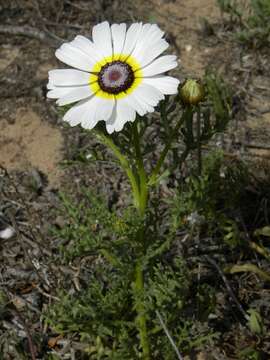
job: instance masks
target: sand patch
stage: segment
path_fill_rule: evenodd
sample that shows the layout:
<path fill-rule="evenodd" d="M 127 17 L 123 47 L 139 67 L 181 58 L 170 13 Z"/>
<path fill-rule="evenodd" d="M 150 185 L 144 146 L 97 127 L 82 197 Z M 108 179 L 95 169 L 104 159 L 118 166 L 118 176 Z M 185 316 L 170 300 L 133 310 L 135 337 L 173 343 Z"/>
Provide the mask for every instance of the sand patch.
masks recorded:
<path fill-rule="evenodd" d="M 24 171 L 32 168 L 36 168 L 46 175 L 48 178 L 50 185 L 58 185 L 62 171 L 59 166 L 59 163 L 62 159 L 63 137 L 58 129 L 41 120 L 39 116 L 30 109 L 21 108 L 17 110 L 15 124 L 10 124 L 4 119 L 0 120 L 0 164 L 9 170 L 20 170 Z"/>

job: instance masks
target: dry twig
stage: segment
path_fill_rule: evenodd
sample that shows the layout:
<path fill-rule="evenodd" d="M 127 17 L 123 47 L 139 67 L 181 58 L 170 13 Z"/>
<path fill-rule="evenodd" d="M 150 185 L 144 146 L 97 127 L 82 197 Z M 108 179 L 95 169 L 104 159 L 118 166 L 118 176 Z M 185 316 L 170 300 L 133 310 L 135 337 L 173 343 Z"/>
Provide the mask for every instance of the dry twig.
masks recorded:
<path fill-rule="evenodd" d="M 3 34 L 15 36 L 24 36 L 36 39 L 42 42 L 44 42 L 54 47 L 58 47 L 61 44 L 62 40 L 51 33 L 43 31 L 41 31 L 35 28 L 27 26 L 16 26 L 4 25 L 0 25 L 0 34 Z"/>
<path fill-rule="evenodd" d="M 170 342 L 172 346 L 176 353 L 179 360 L 183 360 L 183 358 L 180 353 L 176 345 L 167 328 L 163 320 L 159 311 L 157 310 L 156 309 L 156 314 L 164 331 Z"/>
<path fill-rule="evenodd" d="M 249 317 L 244 310 L 242 306 L 236 297 L 229 284 L 229 283 L 224 274 L 214 259 L 212 259 L 208 256 L 206 254 L 205 258 L 209 263 L 215 267 L 223 281 L 230 296 L 236 305 L 240 312 L 246 320 L 249 320 Z"/>

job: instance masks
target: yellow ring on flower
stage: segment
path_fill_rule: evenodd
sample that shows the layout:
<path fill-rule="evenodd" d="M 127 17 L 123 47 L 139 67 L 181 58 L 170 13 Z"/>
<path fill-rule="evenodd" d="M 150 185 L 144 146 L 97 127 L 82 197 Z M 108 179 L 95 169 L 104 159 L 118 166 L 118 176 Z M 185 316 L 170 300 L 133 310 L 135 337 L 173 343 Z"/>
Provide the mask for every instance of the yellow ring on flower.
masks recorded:
<path fill-rule="evenodd" d="M 142 81 L 142 72 L 141 67 L 137 61 L 130 55 L 116 54 L 105 58 L 95 64 L 92 69 L 89 80 L 89 85 L 94 94 L 99 97 L 106 99 L 120 99 L 125 97 L 134 91 L 139 85 Z M 134 74 L 134 80 L 131 86 L 127 89 L 117 94 L 113 94 L 106 92 L 100 88 L 98 81 L 98 75 L 101 70 L 103 66 L 116 60 L 128 64 L 131 68 Z"/>

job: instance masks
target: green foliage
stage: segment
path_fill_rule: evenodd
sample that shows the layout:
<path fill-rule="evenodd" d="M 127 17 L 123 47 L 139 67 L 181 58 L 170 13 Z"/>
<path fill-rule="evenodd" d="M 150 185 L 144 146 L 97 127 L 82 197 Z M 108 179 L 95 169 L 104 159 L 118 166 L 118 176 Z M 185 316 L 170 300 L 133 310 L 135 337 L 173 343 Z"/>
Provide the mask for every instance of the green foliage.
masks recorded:
<path fill-rule="evenodd" d="M 190 280 L 184 263 L 181 258 L 175 258 L 173 266 L 166 264 L 159 263 L 158 265 L 153 268 L 153 275 L 149 278 L 147 286 L 147 296 L 149 300 L 149 307 L 154 311 L 156 307 L 160 310 L 164 310 L 171 311 L 173 315 L 174 310 L 178 311 L 182 309 L 184 302 L 185 297 L 189 288 Z M 175 294 L 179 294 L 176 298 Z M 172 301 L 173 298 L 176 301 Z"/>
<path fill-rule="evenodd" d="M 237 0 L 217 0 L 217 2 L 222 12 L 228 13 L 232 15 L 233 17 L 233 15 L 238 17 L 241 18 L 241 14 L 242 15 L 237 6 Z"/>
<path fill-rule="evenodd" d="M 187 178 L 185 184 L 180 187 L 178 194 L 174 201 L 173 214 L 174 226 L 188 226 L 192 228 L 203 228 L 211 234 L 217 234 L 222 238 L 224 242 L 233 247 L 241 244 L 241 235 L 235 218 L 235 214 L 244 196 L 245 187 L 248 179 L 247 170 L 243 164 L 237 161 L 233 162 L 230 161 L 226 162 L 222 151 L 220 150 L 208 154 L 205 158 L 203 164 L 203 170 L 201 176 L 193 175 Z"/>
<path fill-rule="evenodd" d="M 196 290 L 197 290 L 196 296 L 198 312 L 199 319 L 202 321 L 207 321 L 208 317 L 211 313 L 215 313 L 216 301 L 215 289 L 208 284 L 206 283 L 201 283 L 203 284 L 199 284 Z"/>
<path fill-rule="evenodd" d="M 85 353 L 90 355 L 91 359 L 134 359 L 140 357 L 139 341 L 137 336 L 136 321 L 137 314 L 134 308 L 134 296 L 139 297 L 144 304 L 146 311 L 152 350 L 154 359 L 175 359 L 175 354 L 156 315 L 156 311 L 159 311 L 171 332 L 173 337 L 182 350 L 189 351 L 210 341 L 216 335 L 206 328 L 201 331 L 190 321 L 185 319 L 184 310 L 187 303 L 192 279 L 189 275 L 185 262 L 180 257 L 168 253 L 175 229 L 165 231 L 164 235 L 160 235 L 158 222 L 170 220 L 165 216 L 156 218 L 151 213 L 145 218 L 148 244 L 145 257 L 141 259 L 141 265 L 145 270 L 145 292 L 137 295 L 134 285 L 134 259 L 140 245 L 135 239 L 141 228 L 141 223 L 133 208 L 128 208 L 121 215 L 109 210 L 105 201 L 91 192 L 83 190 L 82 200 L 77 201 L 62 194 L 63 210 L 68 222 L 62 229 L 55 230 L 55 235 L 63 239 L 65 243 L 61 250 L 62 255 L 65 262 L 75 262 L 79 259 L 86 259 L 80 280 L 81 290 L 70 294 L 68 290 L 59 292 L 60 302 L 49 308 L 46 318 L 48 323 L 59 333 L 68 334 L 78 334 Z M 207 299 L 205 292 L 201 297 L 201 304 Z"/>
<path fill-rule="evenodd" d="M 60 360 L 60 357 L 58 355 L 54 354 L 49 354 L 47 358 L 47 360 Z"/>
<path fill-rule="evenodd" d="M 203 80 L 205 84 L 206 92 L 206 97 L 209 103 L 211 109 L 212 115 L 214 118 L 211 136 L 216 133 L 220 133 L 225 131 L 228 124 L 231 119 L 232 99 L 232 90 L 228 86 L 221 76 L 212 70 L 208 69 L 205 74 Z M 205 108 L 205 112 L 209 111 L 209 108 Z M 209 137 L 207 140 L 211 139 Z"/>
<path fill-rule="evenodd" d="M 239 28 L 236 34 L 237 39 L 243 43 L 255 47 L 268 46 L 270 41 L 270 4 L 269 0 L 249 0 L 248 7 L 248 11 L 245 11 L 245 9 L 239 0 L 217 0 L 219 6 L 221 10 L 225 13 L 229 14 L 231 18 L 231 22 L 237 23 L 239 24 Z"/>
<path fill-rule="evenodd" d="M 261 335 L 264 331 L 263 321 L 261 316 L 259 312 L 254 309 L 250 309 L 247 311 L 249 315 L 249 327 L 252 332 L 252 333 L 256 334 Z"/>
<path fill-rule="evenodd" d="M 258 351 L 252 347 L 248 347 L 239 352 L 239 359 L 242 360 L 261 360 L 263 359 L 259 351 Z"/>
<path fill-rule="evenodd" d="M 206 323 L 204 324 L 194 320 L 185 320 L 184 322 L 182 316 L 180 317 L 174 327 L 167 326 L 174 340 L 176 345 L 181 351 L 185 353 L 190 354 L 193 349 L 200 349 L 207 344 L 209 345 L 220 336 L 216 333 L 213 333 L 208 327 Z M 175 360 L 176 356 L 171 347 L 169 341 L 160 328 L 161 335 L 155 338 L 159 341 L 157 341 L 153 350 L 153 359 Z"/>
<path fill-rule="evenodd" d="M 270 226 L 265 226 L 265 227 L 257 229 L 256 230 L 254 233 L 255 236 L 259 236 L 270 237 Z"/>
<path fill-rule="evenodd" d="M 215 134 L 223 132 L 227 127 L 228 124 L 232 117 L 232 91 L 222 78 L 215 71 L 208 69 L 205 73 L 203 80 L 203 88 L 205 93 L 204 100 L 200 105 L 200 134 L 198 137 L 197 126 L 198 113 L 195 117 L 197 106 L 193 106 L 195 113 L 191 111 L 187 113 L 187 117 L 181 129 L 184 142 L 186 146 L 186 151 L 194 150 L 198 148 L 198 144 L 206 144 L 212 139 Z M 176 163 L 182 162 L 180 157 Z"/>
<path fill-rule="evenodd" d="M 69 225 L 61 229 L 57 229 L 57 235 L 66 240 L 65 244 L 62 248 L 62 253 L 67 262 L 78 257 L 90 255 L 95 256 L 101 254 L 114 265 L 117 257 L 121 258 L 125 262 L 133 262 L 132 257 L 134 251 L 136 251 L 136 243 L 132 241 L 141 225 L 140 220 L 134 208 L 127 208 L 121 217 L 117 216 L 115 212 L 111 212 L 103 199 L 92 192 L 87 190 L 83 190 L 82 197 L 79 203 L 67 197 L 63 193 L 61 196 L 63 203 L 63 214 L 69 218 Z"/>
<path fill-rule="evenodd" d="M 89 284 L 78 293 L 72 295 L 62 294 L 60 303 L 50 309 L 48 316 L 49 322 L 54 325 L 55 329 L 61 333 L 75 333 L 79 334 L 82 341 L 85 345 L 85 352 L 91 353 L 93 359 L 98 358 L 98 354 L 113 354 L 116 348 L 122 353 L 123 346 L 130 359 L 135 357 L 136 349 L 133 349 L 132 337 L 136 331 L 132 322 L 135 314 L 130 305 L 132 296 L 130 289 L 128 278 L 124 278 L 116 271 L 114 271 L 104 264 L 95 269 L 95 274 L 89 276 Z"/>
<path fill-rule="evenodd" d="M 153 348 L 154 359 L 158 359 L 162 358 L 170 360 L 175 359 L 175 354 L 168 339 L 165 335 L 157 316 L 155 315 L 156 309 L 160 312 L 163 320 L 174 340 L 177 347 L 183 351 L 188 353 L 193 349 L 197 349 L 204 344 L 209 342 L 218 335 L 214 333 L 208 328 L 203 328 L 195 319 L 191 321 L 185 317 L 185 308 L 188 303 L 188 296 L 190 296 L 191 277 L 188 273 L 188 270 L 182 258 L 175 257 L 172 264 L 164 263 L 160 263 L 154 267 L 152 276 L 150 275 L 146 284 L 146 294 L 147 308 L 152 320 L 151 335 L 151 341 Z M 207 299 L 202 294 L 202 302 Z"/>

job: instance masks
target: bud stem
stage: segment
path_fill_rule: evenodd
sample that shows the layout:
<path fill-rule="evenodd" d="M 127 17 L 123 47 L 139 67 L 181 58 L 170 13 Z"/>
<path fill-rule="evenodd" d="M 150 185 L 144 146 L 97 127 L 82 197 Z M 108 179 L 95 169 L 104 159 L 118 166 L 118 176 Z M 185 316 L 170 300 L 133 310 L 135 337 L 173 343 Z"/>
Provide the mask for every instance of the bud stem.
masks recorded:
<path fill-rule="evenodd" d="M 198 175 L 200 176 L 202 172 L 202 157 L 201 140 L 201 115 L 200 106 L 198 106 L 197 111 L 197 123 L 196 121 L 197 129 L 197 150 L 198 168 Z"/>

